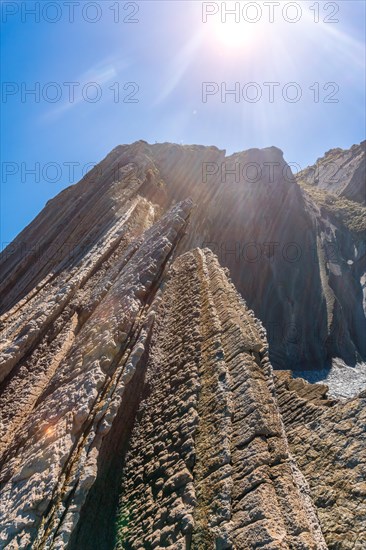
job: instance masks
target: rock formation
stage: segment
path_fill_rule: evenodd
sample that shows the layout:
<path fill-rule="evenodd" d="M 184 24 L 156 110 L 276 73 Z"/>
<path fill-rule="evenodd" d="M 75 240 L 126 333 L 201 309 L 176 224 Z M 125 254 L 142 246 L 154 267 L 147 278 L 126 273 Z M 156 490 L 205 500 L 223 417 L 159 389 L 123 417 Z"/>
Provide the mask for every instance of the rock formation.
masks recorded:
<path fill-rule="evenodd" d="M 365 320 L 362 307 L 362 248 L 353 249 L 359 236 L 297 184 L 278 149 L 251 150 L 228 157 L 215 147 L 136 144 L 118 147 L 78 184 L 59 193 L 3 253 L 0 376 L 0 548 L 97 550 L 157 548 L 186 549 L 364 549 L 365 395 L 341 403 L 327 396 L 327 386 L 309 384 L 273 367 L 292 368 L 321 366 L 336 352 L 352 361 L 365 356 L 362 335 Z M 286 326 L 289 334 L 278 339 L 272 329 Z M 341 246 L 335 259 L 328 257 L 332 242 Z"/>
<path fill-rule="evenodd" d="M 366 357 L 366 344 L 364 340 L 366 300 L 363 296 L 365 281 L 365 208 L 356 203 L 361 227 L 351 228 L 331 211 L 298 185 L 280 150 L 274 147 L 261 150 L 253 149 L 229 156 L 215 147 L 185 146 L 137 142 L 131 145 L 118 146 L 78 184 L 62 191 L 17 238 L 3 253 L 0 269 L 4 283 L 0 286 L 3 297 L 1 309 L 5 313 L 31 293 L 38 293 L 37 288 L 59 272 L 71 269 L 88 254 L 96 261 L 93 249 L 101 239 L 118 239 L 118 226 L 122 221 L 126 204 L 131 205 L 130 222 L 135 224 L 134 232 L 140 232 L 176 202 L 191 198 L 195 205 L 186 237 L 179 244 L 179 253 L 198 247 L 211 249 L 218 257 L 221 265 L 229 268 L 234 284 L 266 328 L 270 345 L 270 357 L 275 368 L 303 369 L 312 364 L 315 369 L 321 367 L 332 357 L 341 357 L 348 365 Z"/>
<path fill-rule="evenodd" d="M 357 145 L 353 145 L 349 150 L 343 150 L 339 148 L 328 151 L 323 157 L 318 159 L 314 165 L 307 168 L 299 173 L 299 177 L 305 184 L 314 186 L 319 189 L 323 189 L 334 194 L 360 203 L 366 206 L 366 141 Z"/>
<path fill-rule="evenodd" d="M 366 440 L 366 392 L 361 393 L 358 397 L 342 403 L 336 403 L 326 398 L 327 386 L 308 384 L 301 380 L 291 380 L 289 373 L 276 373 L 277 391 L 278 402 L 285 426 L 290 449 L 309 485 L 312 498 L 317 510 L 323 533 L 329 548 L 338 549 L 366 548 L 366 460 L 365 456 Z"/>

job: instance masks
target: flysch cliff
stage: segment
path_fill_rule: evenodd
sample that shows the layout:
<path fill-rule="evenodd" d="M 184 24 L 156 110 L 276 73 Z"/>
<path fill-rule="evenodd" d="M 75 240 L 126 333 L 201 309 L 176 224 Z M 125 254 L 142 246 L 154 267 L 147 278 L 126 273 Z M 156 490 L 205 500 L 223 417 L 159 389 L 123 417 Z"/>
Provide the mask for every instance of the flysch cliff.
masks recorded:
<path fill-rule="evenodd" d="M 41 213 L 4 252 L 0 267 L 2 278 L 2 311 L 6 312 L 28 296 L 39 293 L 39 287 L 59 273 L 70 272 L 80 259 L 90 255 L 90 262 L 102 262 L 101 250 L 93 250 L 98 239 L 111 239 L 116 243 L 127 238 L 117 232 L 125 214 L 136 227 L 132 230 L 133 237 L 175 203 L 190 197 L 195 205 L 186 236 L 179 245 L 179 253 L 198 247 L 211 249 L 218 257 L 221 265 L 229 268 L 234 284 L 266 328 L 270 345 L 270 357 L 275 368 L 305 369 L 323 367 L 331 357 L 339 357 L 351 366 L 366 357 L 366 344 L 363 336 L 366 329 L 364 288 L 365 260 L 364 227 L 355 232 L 312 197 L 298 185 L 280 150 L 274 147 L 249 150 L 229 156 L 215 147 L 136 143 L 130 145 L 118 146 L 78 184 L 65 190 L 49 203 Z M 127 206 L 134 211 L 126 215 Z"/>
<path fill-rule="evenodd" d="M 342 402 L 327 397 L 327 386 L 309 384 L 271 366 L 295 369 L 308 360 L 310 369 L 342 349 L 353 361 L 362 356 L 358 308 L 362 306 L 359 258 L 355 258 L 353 234 L 298 186 L 278 149 L 251 150 L 229 157 L 214 147 L 137 144 L 117 147 L 90 175 L 55 198 L 3 253 L 0 381 L 0 548 L 17 549 L 213 549 L 361 549 L 365 547 L 365 395 Z M 231 241 L 257 244 L 273 242 L 299 244 L 311 264 L 276 256 L 274 245 L 257 260 L 235 258 Z M 330 274 L 324 223 L 345 236 L 338 262 L 349 296 L 335 284 L 337 274 Z M 277 340 L 270 332 L 272 322 L 290 325 L 291 335 Z M 238 165 L 261 170 L 259 181 L 247 181 Z M 342 328 L 345 340 L 333 346 L 334 336 Z M 350 253 L 357 268 L 346 270 Z M 321 341 L 313 331 L 323 329 Z"/>

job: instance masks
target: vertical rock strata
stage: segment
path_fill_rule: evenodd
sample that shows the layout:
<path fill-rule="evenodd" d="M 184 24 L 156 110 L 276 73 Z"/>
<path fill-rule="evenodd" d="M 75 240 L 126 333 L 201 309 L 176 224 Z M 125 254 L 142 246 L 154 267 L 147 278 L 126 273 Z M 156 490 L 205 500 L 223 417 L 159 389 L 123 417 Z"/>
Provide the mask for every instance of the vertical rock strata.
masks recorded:
<path fill-rule="evenodd" d="M 327 397 L 327 386 L 309 384 L 273 367 L 321 366 L 338 351 L 353 362 L 364 355 L 364 245 L 337 218 L 300 189 L 292 176 L 278 148 L 255 149 L 225 157 L 225 152 L 213 147 L 137 143 L 115 148 L 84 180 L 58 194 L 4 252 L 0 261 L 1 284 L 0 353 L 0 548 L 5 550 L 137 550 L 158 548 L 207 550 L 212 549 L 364 550 L 365 542 L 365 395 L 341 403 Z M 357 191 L 360 176 L 349 174 L 359 161 L 355 148 L 345 169 L 351 180 L 344 189 Z M 254 164 L 262 170 L 257 182 L 243 180 L 243 167 Z M 300 257 L 294 262 L 284 259 L 283 250 L 290 243 L 300 246 Z M 259 259 L 243 258 L 243 247 L 248 242 L 260 249 Z M 276 338 L 272 328 L 291 328 L 287 338 Z M 263 327 L 249 307 L 263 319 Z M 334 243 L 340 247 L 331 255 Z"/>
<path fill-rule="evenodd" d="M 98 281 L 92 298 L 83 302 L 90 316 L 76 335 L 74 341 L 68 343 L 65 356 L 56 369 L 45 369 L 40 388 L 35 376 L 29 376 L 30 388 L 25 392 L 21 421 L 16 432 L 7 432 L 7 417 L 15 423 L 18 416 L 13 399 L 14 392 L 3 390 L 3 448 L 1 477 L 1 544 L 7 548 L 57 548 L 65 546 L 78 519 L 80 508 L 96 477 L 99 448 L 104 437 L 108 432 L 122 400 L 125 388 L 139 364 L 149 338 L 153 317 L 150 306 L 167 263 L 184 229 L 191 206 L 188 201 L 174 208 L 146 233 L 142 242 L 126 255 L 123 251 L 106 279 Z M 39 368 L 29 361 L 16 370 L 12 379 L 24 377 L 23 369 Z M 53 359 L 45 353 L 41 340 L 33 355 L 39 352 L 41 364 Z M 39 310 L 31 302 L 26 306 L 39 319 Z M 73 292 L 65 291 L 68 301 L 72 301 Z M 58 363 L 60 351 L 56 351 L 53 361 Z M 47 325 L 48 317 L 44 316 L 43 320 Z"/>
<path fill-rule="evenodd" d="M 328 215 L 326 208 L 317 206 L 299 186 L 303 172 L 295 179 L 279 148 L 250 149 L 228 156 L 219 148 L 194 145 L 180 146 L 172 143 L 152 144 L 141 141 L 128 145 L 118 146 L 77 184 L 66 189 L 48 203 L 42 212 L 5 250 L 0 260 L 1 294 L 0 311 L 6 314 L 14 307 L 33 296 L 42 296 L 42 289 L 47 282 L 56 283 L 58 274 L 72 270 L 85 255 L 95 256 L 95 243 L 108 238 L 118 238 L 118 227 L 127 211 L 136 200 L 141 206 L 144 199 L 153 211 L 154 220 L 178 201 L 192 198 L 195 205 L 186 237 L 179 245 L 180 254 L 196 247 L 209 248 L 217 255 L 221 264 L 229 269 L 234 285 L 266 327 L 270 348 L 270 357 L 274 368 L 289 369 L 322 368 L 330 357 L 340 357 L 350 366 L 366 356 L 366 347 L 363 335 L 366 330 L 365 305 L 365 284 L 364 207 L 352 200 L 339 207 L 348 221 L 346 226 L 337 215 Z M 358 146 L 343 154 L 355 160 L 344 165 L 337 177 L 342 180 L 353 178 L 362 183 L 358 167 L 361 157 L 357 152 L 363 146 Z"/>
<path fill-rule="evenodd" d="M 158 311 L 148 364 L 149 395 L 141 405 L 126 460 L 118 521 L 118 548 L 303 548 L 321 549 L 326 547 L 314 509 L 307 492 L 307 485 L 290 454 L 276 402 L 272 376 L 263 329 L 229 282 L 212 253 L 197 249 L 182 256 L 174 263 Z"/>
<path fill-rule="evenodd" d="M 68 346 L 64 357 L 34 404 L 23 411 L 24 419 L 4 451 L 1 475 L 1 540 L 4 548 L 96 548 L 113 548 L 111 542 L 103 544 L 103 531 L 116 532 L 114 545 L 119 548 L 258 548 L 326 548 L 315 510 L 308 494 L 307 484 L 290 453 L 277 405 L 264 330 L 227 278 L 211 251 L 196 249 L 177 258 L 169 270 L 170 258 L 184 230 L 191 206 L 188 202 L 178 205 L 148 231 L 127 262 L 124 252 L 115 264 L 111 284 Z M 115 483 L 121 478 L 119 511 L 103 526 L 103 508 L 95 517 L 96 523 L 88 537 L 83 524 L 91 505 L 90 495 L 109 487 L 100 483 L 108 456 L 106 448 L 125 419 L 131 424 L 119 434 L 121 464 L 115 466 Z M 97 297 L 101 286 L 100 280 L 94 289 Z M 107 473 L 113 480 L 113 470 Z"/>

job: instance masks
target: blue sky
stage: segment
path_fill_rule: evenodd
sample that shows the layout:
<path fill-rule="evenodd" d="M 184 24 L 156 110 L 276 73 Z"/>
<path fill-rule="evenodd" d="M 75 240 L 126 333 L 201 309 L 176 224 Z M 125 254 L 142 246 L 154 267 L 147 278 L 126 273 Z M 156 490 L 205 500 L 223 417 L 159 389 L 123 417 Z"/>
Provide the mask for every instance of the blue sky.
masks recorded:
<path fill-rule="evenodd" d="M 42 209 L 47 200 L 69 185 L 79 180 L 89 164 L 99 162 L 115 145 L 143 139 L 149 142 L 197 143 L 218 146 L 230 153 L 248 148 L 275 145 L 283 150 L 287 161 L 306 167 L 332 147 L 347 148 L 365 138 L 365 84 L 364 73 L 365 3 L 361 1 L 319 2 L 283 2 L 273 8 L 273 23 L 269 7 L 260 2 L 241 2 L 236 15 L 225 15 L 220 2 L 161 1 L 123 2 L 104 0 L 100 2 L 32 2 L 3 2 L 2 6 L 1 236 L 2 249 Z M 226 2 L 227 9 L 233 8 L 236 2 Z M 37 91 L 34 95 L 25 93 L 32 88 Z M 225 95 L 225 89 L 236 93 Z"/>

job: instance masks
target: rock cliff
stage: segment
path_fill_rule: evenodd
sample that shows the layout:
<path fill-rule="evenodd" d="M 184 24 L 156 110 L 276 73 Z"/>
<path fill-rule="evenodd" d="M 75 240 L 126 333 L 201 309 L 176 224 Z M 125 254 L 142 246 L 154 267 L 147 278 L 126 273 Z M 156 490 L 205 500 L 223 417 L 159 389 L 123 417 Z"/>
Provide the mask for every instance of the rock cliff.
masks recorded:
<path fill-rule="evenodd" d="M 178 201 L 191 198 L 195 204 L 185 238 L 179 243 L 179 253 L 198 247 L 211 249 L 218 257 L 221 265 L 229 268 L 234 284 L 266 328 L 270 345 L 270 357 L 275 368 L 303 369 L 308 367 L 321 368 L 335 355 L 352 365 L 366 356 L 366 345 L 363 335 L 366 330 L 364 286 L 365 282 L 365 208 L 358 204 L 360 227 L 355 231 L 298 185 L 280 150 L 274 147 L 261 150 L 253 149 L 229 156 L 215 147 L 185 146 L 137 142 L 131 145 L 118 146 L 77 185 L 66 189 L 50 202 L 39 215 L 4 252 L 0 267 L 2 278 L 2 311 L 6 312 L 28 296 L 39 292 L 38 287 L 60 272 L 68 271 L 89 254 L 92 262 L 101 251 L 92 249 L 102 239 L 122 240 L 118 229 L 128 205 L 134 211 L 129 214 L 131 223 L 135 223 L 134 236 Z"/>
<path fill-rule="evenodd" d="M 298 176 L 305 184 L 317 187 L 319 189 L 323 189 L 336 195 L 366 205 L 366 140 L 361 143 L 353 145 L 349 150 L 344 150 L 339 148 L 330 150 L 313 165 L 300 172 Z"/>
<path fill-rule="evenodd" d="M 215 147 L 137 144 L 117 147 L 84 180 L 58 194 L 4 252 L 0 266 L 3 276 L 0 363 L 0 548 L 97 550 L 157 548 L 191 549 L 360 549 L 365 547 L 365 439 L 364 396 L 340 402 L 327 396 L 327 386 L 313 385 L 271 367 L 324 366 L 326 359 L 339 352 L 353 361 L 362 355 L 362 249 L 353 250 L 357 235 L 297 184 L 279 149 L 251 150 L 228 157 Z M 328 259 L 331 242 L 341 243 L 336 261 Z M 290 333 L 276 339 L 273 322 Z M 333 341 L 342 329 L 343 341 Z"/>

